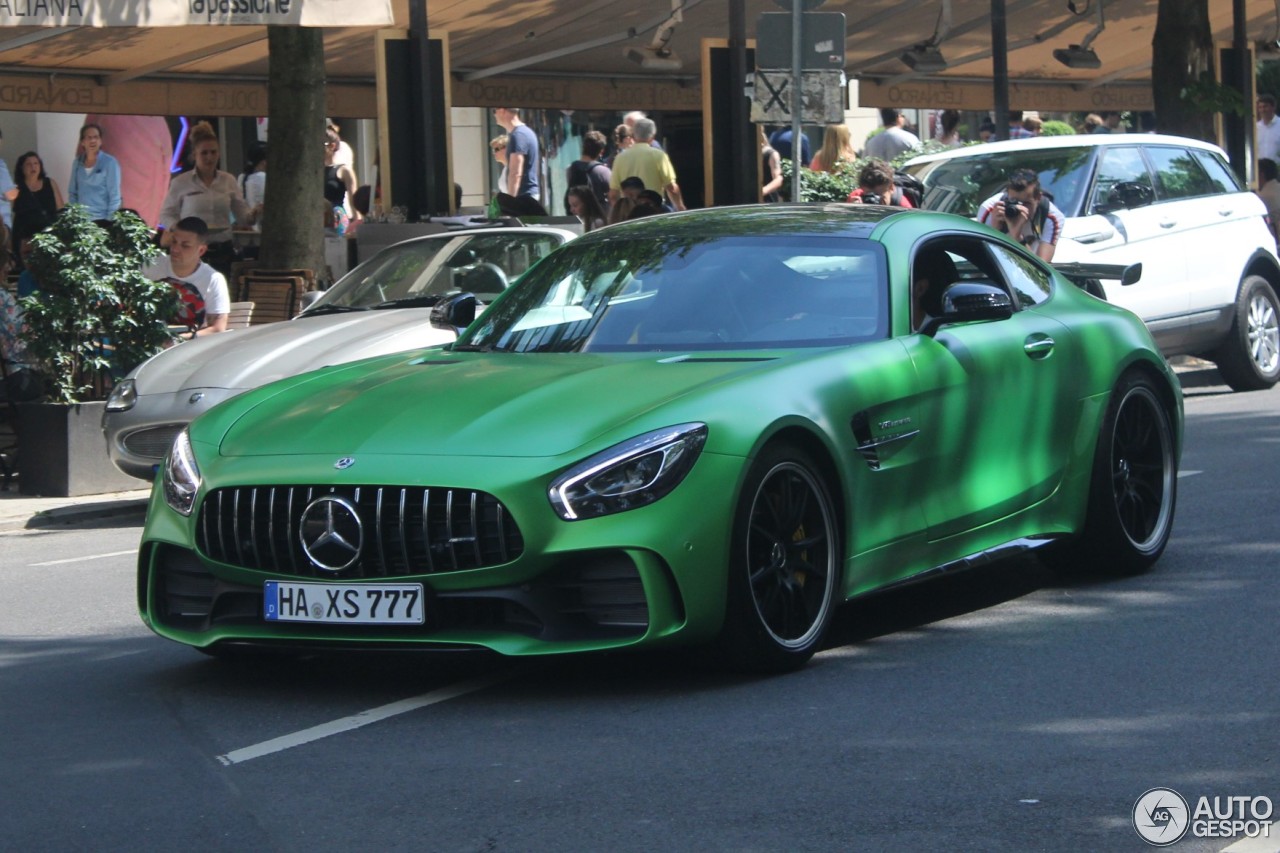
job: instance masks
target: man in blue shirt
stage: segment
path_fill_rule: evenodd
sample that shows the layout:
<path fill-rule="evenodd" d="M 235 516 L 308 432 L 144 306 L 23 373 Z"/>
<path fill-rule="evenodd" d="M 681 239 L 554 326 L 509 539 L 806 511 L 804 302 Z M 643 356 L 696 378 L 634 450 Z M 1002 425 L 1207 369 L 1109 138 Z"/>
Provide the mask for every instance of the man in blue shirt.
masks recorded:
<path fill-rule="evenodd" d="M 776 150 L 782 160 L 792 160 L 792 128 L 784 127 L 773 132 L 769 138 L 769 145 Z M 812 157 L 808 136 L 801 132 L 801 164 L 806 167 L 810 164 Z"/>
<path fill-rule="evenodd" d="M 540 156 L 537 135 L 521 120 L 519 108 L 499 108 L 493 109 L 495 119 L 507 133 L 506 161 L 509 187 L 501 187 L 500 191 L 516 196 L 526 195 L 540 201 Z"/>

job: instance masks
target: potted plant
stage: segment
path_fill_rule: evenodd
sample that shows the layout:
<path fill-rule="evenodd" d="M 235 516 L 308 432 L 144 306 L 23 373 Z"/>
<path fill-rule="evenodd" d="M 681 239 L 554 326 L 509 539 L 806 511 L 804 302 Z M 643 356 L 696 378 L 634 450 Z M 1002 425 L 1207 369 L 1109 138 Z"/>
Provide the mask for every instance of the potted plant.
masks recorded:
<path fill-rule="evenodd" d="M 140 482 L 117 471 L 107 457 L 99 427 L 104 401 L 113 383 L 171 340 L 166 324 L 177 308 L 177 292 L 166 282 L 149 280 L 141 270 L 158 254 L 147 225 L 134 212 L 118 211 L 107 223 L 90 220 L 83 205 L 66 205 L 52 226 L 34 237 L 27 265 L 37 280 L 39 291 L 23 300 L 27 352 L 46 382 L 42 401 L 21 404 L 19 470 L 19 486 L 23 493 L 66 496 L 137 488 Z"/>

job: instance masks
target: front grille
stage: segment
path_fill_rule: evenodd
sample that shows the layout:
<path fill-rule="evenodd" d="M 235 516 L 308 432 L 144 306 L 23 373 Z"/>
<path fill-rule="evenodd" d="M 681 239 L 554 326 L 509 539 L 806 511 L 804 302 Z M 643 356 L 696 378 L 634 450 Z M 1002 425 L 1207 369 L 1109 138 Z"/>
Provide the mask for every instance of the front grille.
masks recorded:
<path fill-rule="evenodd" d="M 165 457 L 172 445 L 174 439 L 185 425 L 179 424 L 173 424 L 139 430 L 126 435 L 123 440 L 123 445 L 130 453 L 147 458 L 161 459 Z"/>
<path fill-rule="evenodd" d="M 200 509 L 197 530 L 197 548 L 211 559 L 234 566 L 308 577 L 359 579 L 392 577 L 483 568 L 510 562 L 521 555 L 524 543 L 518 527 L 501 502 L 485 492 L 450 488 L 371 486 L 347 487 L 263 486 L 214 490 L 205 498 Z M 342 498 L 356 508 L 363 529 L 357 558 L 350 566 L 337 571 L 317 567 L 304 550 L 300 528 L 304 511 L 313 501 L 326 496 Z"/>

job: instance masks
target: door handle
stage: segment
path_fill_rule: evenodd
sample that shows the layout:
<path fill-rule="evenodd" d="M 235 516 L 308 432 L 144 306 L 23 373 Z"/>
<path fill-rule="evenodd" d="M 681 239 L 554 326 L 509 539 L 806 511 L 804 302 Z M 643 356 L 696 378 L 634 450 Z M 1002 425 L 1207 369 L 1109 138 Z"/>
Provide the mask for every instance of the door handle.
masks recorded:
<path fill-rule="evenodd" d="M 1222 209 L 1217 212 L 1222 217 L 1228 217 L 1232 215 L 1234 211 L 1231 209 Z"/>
<path fill-rule="evenodd" d="M 1159 226 L 1163 229 L 1169 229 L 1175 227 L 1178 223 L 1174 220 L 1164 220 L 1159 222 Z"/>
<path fill-rule="evenodd" d="M 1045 337 L 1029 338 L 1024 343 L 1024 351 L 1030 358 L 1038 360 L 1045 358 L 1051 353 L 1055 346 L 1055 342 L 1051 337 Z"/>

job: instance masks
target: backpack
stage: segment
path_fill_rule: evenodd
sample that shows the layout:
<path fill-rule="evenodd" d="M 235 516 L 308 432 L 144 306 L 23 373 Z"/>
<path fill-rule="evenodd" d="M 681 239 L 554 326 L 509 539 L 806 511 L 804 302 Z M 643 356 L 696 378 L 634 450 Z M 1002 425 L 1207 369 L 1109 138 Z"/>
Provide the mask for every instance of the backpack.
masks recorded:
<path fill-rule="evenodd" d="M 168 325 L 183 326 L 193 330 L 203 325 L 206 312 L 204 299 L 199 290 L 191 283 L 174 278 L 165 279 L 178 293 L 179 302 L 177 310 L 170 320 Z"/>
<path fill-rule="evenodd" d="M 893 178 L 896 191 L 901 193 L 916 208 L 921 208 L 925 189 L 923 183 L 915 176 L 900 170 L 895 172 Z"/>

